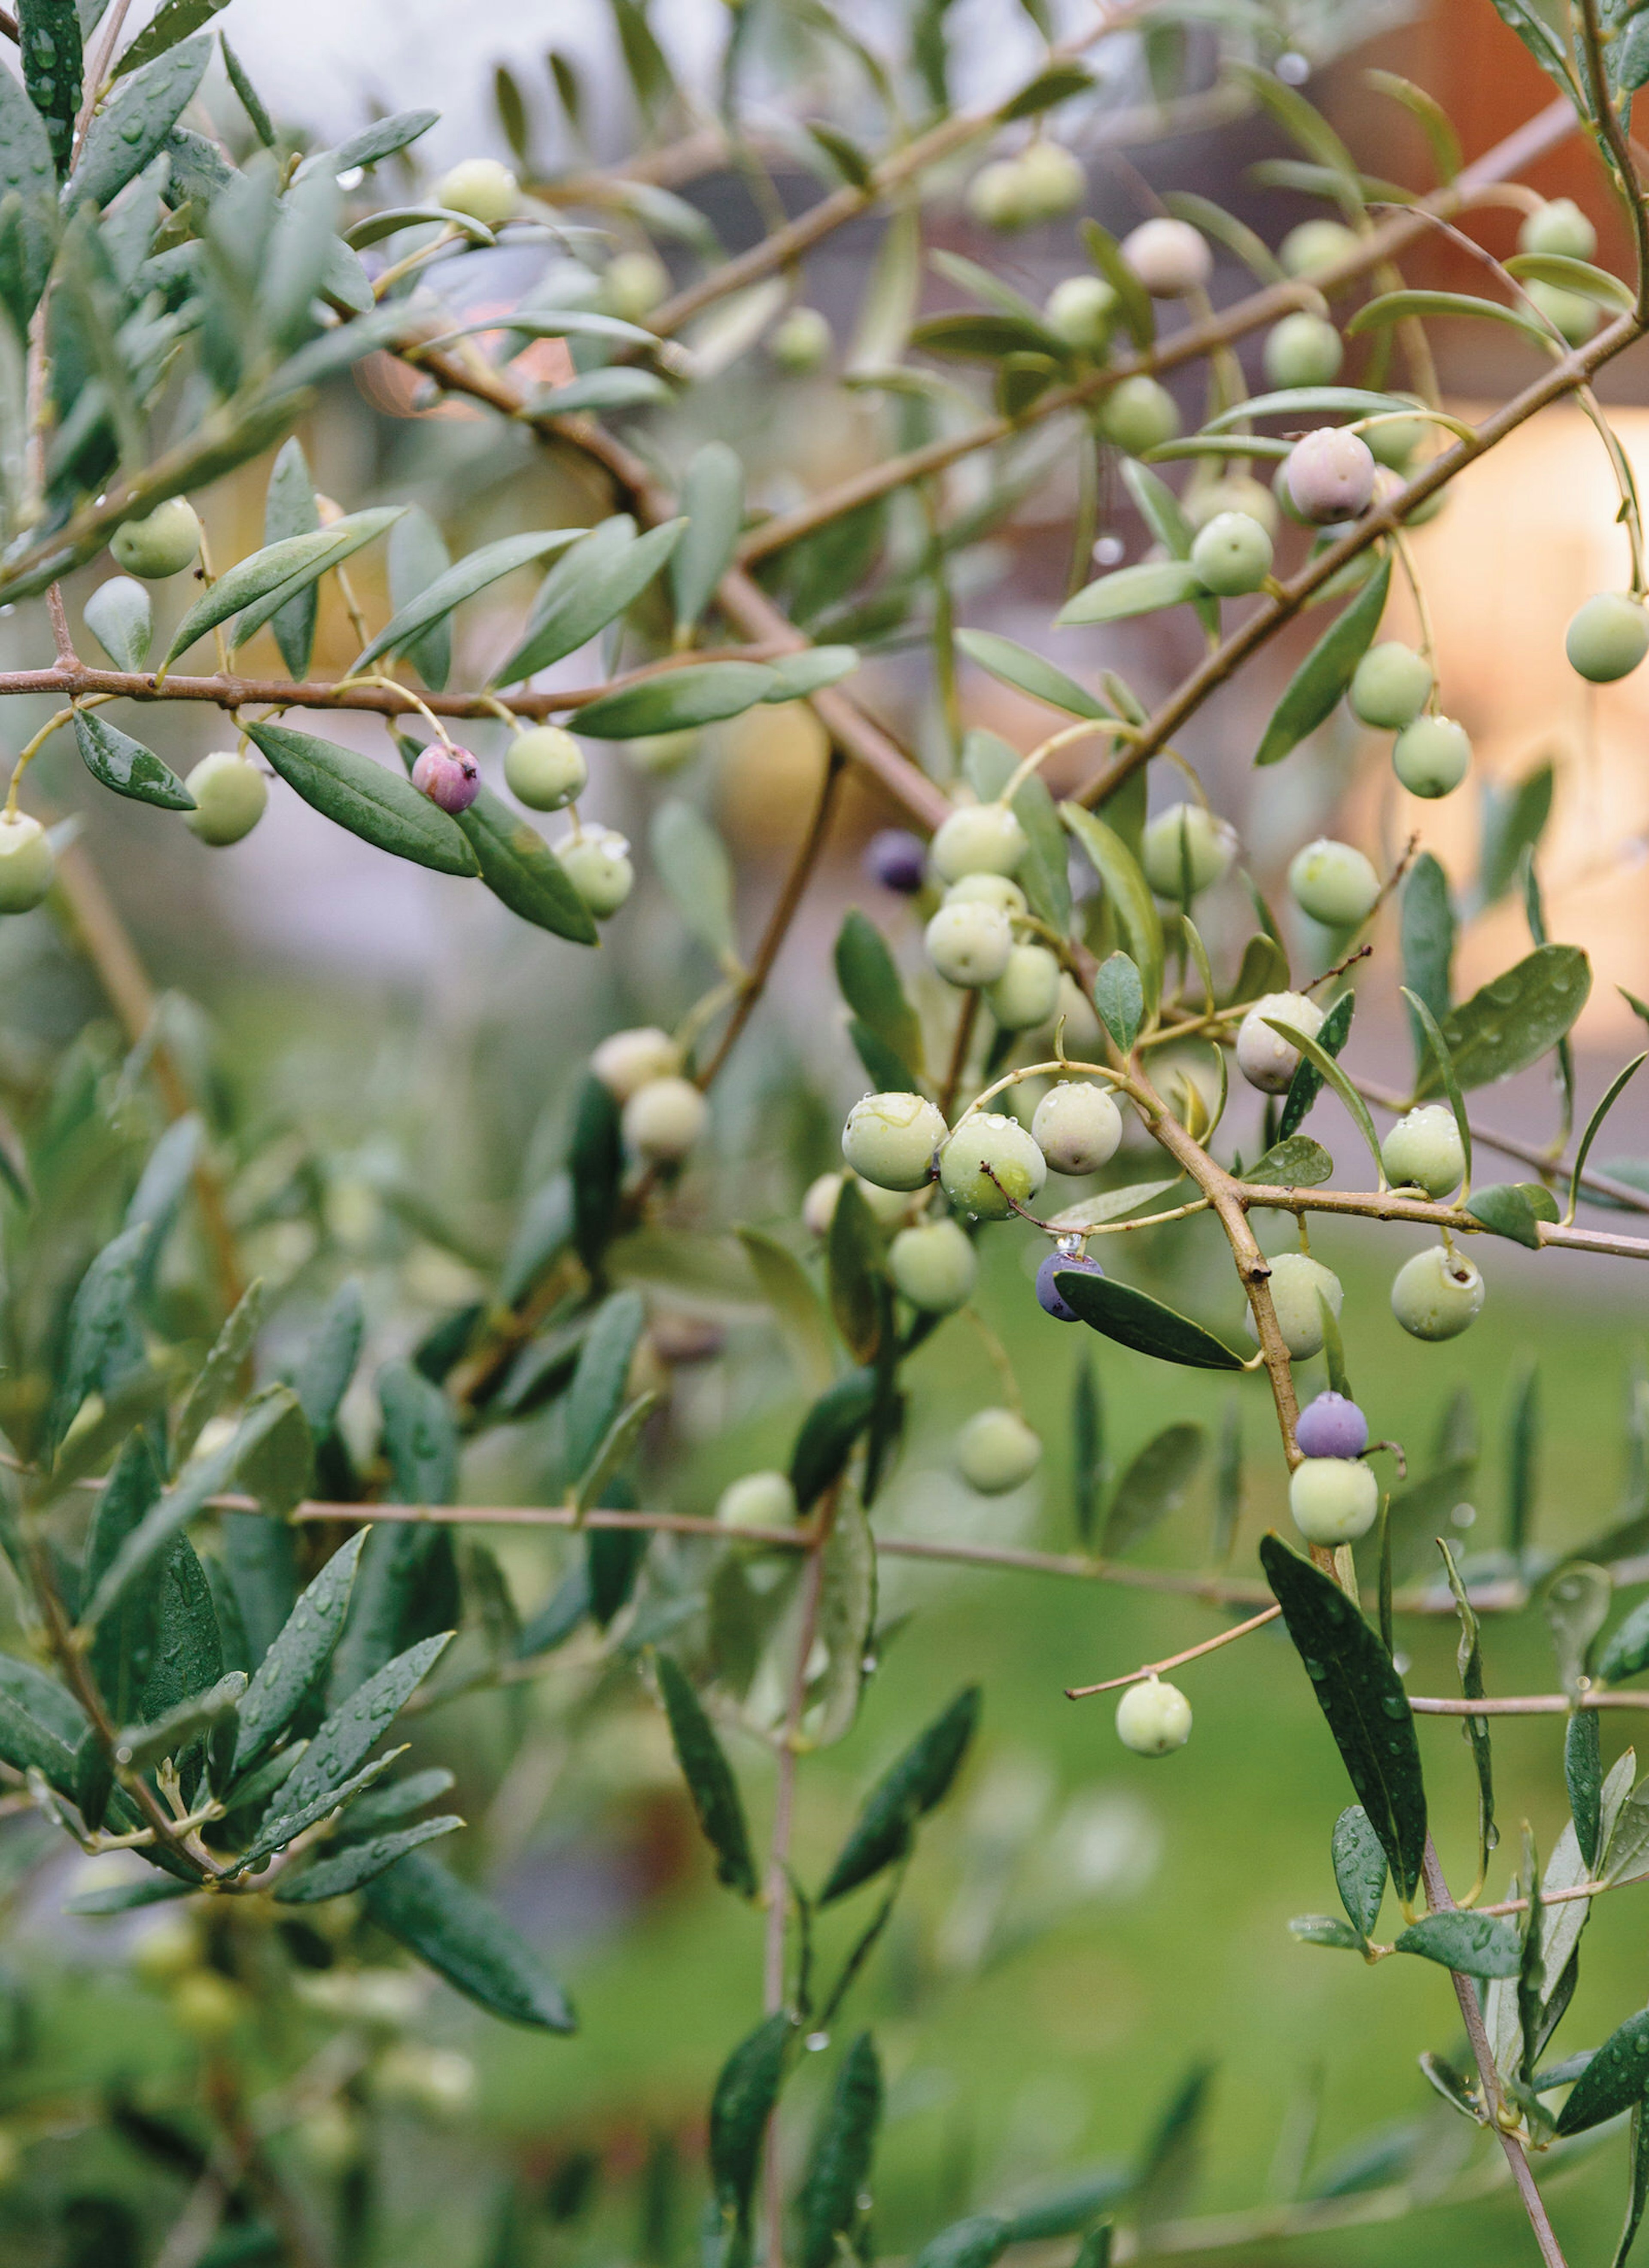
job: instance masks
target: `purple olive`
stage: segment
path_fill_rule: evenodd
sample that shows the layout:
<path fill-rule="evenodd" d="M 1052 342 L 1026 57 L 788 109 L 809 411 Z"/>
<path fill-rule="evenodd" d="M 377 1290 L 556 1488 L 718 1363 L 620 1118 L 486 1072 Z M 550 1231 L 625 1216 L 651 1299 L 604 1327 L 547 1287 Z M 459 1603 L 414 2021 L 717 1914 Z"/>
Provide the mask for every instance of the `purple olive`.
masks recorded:
<path fill-rule="evenodd" d="M 481 784 L 477 763 L 467 749 L 438 742 L 426 745 L 414 763 L 411 774 L 412 784 L 442 810 L 454 815 L 467 810 L 478 795 Z"/>
<path fill-rule="evenodd" d="M 1350 1459 L 1360 1456 L 1368 1443 L 1369 1425 L 1359 1407 L 1349 1398 L 1329 1389 L 1318 1395 L 1299 1415 L 1296 1430 L 1297 1442 L 1303 1455 L 1309 1459 Z"/>
<path fill-rule="evenodd" d="M 895 828 L 880 828 L 871 839 L 863 856 L 866 874 L 883 887 L 902 895 L 914 895 L 923 885 L 926 866 L 926 848 L 920 837 L 909 830 Z"/>
<path fill-rule="evenodd" d="M 1101 1278 L 1105 1272 L 1098 1263 L 1084 1255 L 1064 1253 L 1056 1249 L 1049 1253 L 1040 1263 L 1035 1278 L 1036 1298 L 1047 1314 L 1061 1322 L 1072 1322 L 1081 1320 L 1060 1292 L 1055 1279 L 1059 1271 L 1081 1272 Z"/>

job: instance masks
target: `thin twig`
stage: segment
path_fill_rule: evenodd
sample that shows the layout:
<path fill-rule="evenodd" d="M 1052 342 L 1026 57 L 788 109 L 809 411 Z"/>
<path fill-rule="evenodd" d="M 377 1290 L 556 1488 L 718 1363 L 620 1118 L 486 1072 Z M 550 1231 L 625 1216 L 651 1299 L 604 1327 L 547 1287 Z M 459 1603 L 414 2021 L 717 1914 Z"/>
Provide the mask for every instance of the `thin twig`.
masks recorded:
<path fill-rule="evenodd" d="M 1154 1663 L 1148 1664 L 1115 1678 L 1086 1686 L 1064 1689 L 1067 1698 L 1086 1697 L 1148 1679 L 1224 1646 L 1277 1619 L 1282 1609 L 1275 1604 L 1249 1619 L 1211 1638 Z M 1645 1696 L 1645 1705 L 1649 1705 L 1649 1696 Z"/>
<path fill-rule="evenodd" d="M 1520 1138 L 1487 1128 L 1468 1115 L 1474 1147 L 1482 1145 L 1528 1165 L 1567 1185 L 1572 1168 L 1554 1162 L 1548 1151 Z M 1581 1174 L 1581 1188 L 1631 1210 L 1649 1213 L 1649 1193 L 1588 1167 Z M 1352 1087 L 1366 1100 L 1400 1114 L 1412 1107 L 1412 1097 L 1361 1078 L 1351 1078 Z"/>

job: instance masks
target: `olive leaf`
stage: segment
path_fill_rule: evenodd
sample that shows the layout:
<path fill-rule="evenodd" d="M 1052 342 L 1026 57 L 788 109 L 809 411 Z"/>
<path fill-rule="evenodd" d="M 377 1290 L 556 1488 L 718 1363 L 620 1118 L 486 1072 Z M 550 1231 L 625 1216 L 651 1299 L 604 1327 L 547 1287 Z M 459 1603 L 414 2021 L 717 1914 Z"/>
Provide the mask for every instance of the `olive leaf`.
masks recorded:
<path fill-rule="evenodd" d="M 871 1880 L 909 1852 L 917 1823 L 944 1800 L 960 1771 L 976 1729 L 983 1697 L 977 1685 L 966 1687 L 904 1751 L 871 1792 L 821 1891 L 818 1904 L 827 1905 Z"/>
<path fill-rule="evenodd" d="M 1536 1061 L 1570 1031 L 1584 1007 L 1592 984 L 1590 965 L 1585 951 L 1572 945 L 1544 944 L 1488 983 L 1442 1019 L 1441 1028 L 1461 1088 L 1470 1088 L 1509 1077 Z M 1416 1084 L 1417 1100 L 1436 1092 L 1443 1079 L 1435 1057 Z"/>
<path fill-rule="evenodd" d="M 355 750 L 277 723 L 248 723 L 247 734 L 288 785 L 321 814 L 379 849 L 444 873 L 472 877 L 480 872 L 478 860 L 459 824 L 394 771 Z"/>
<path fill-rule="evenodd" d="M 1296 1066 L 1286 1094 L 1277 1130 L 1277 1145 L 1293 1137 L 1325 1084 L 1323 1075 L 1314 1062 L 1303 1056 Z M 1338 1057 L 1349 1035 L 1355 1007 L 1355 996 L 1349 990 L 1332 1005 L 1315 1036 L 1318 1046 L 1329 1057 Z"/>
<path fill-rule="evenodd" d="M 1137 1452 L 1115 1484 L 1101 1546 L 1106 1558 L 1122 1557 L 1181 1505 L 1202 1462 L 1206 1444 L 1202 1426 L 1182 1421 L 1165 1428 Z"/>
<path fill-rule="evenodd" d="M 499 539 L 461 558 L 399 608 L 382 630 L 364 646 L 351 667 L 358 674 L 381 655 L 418 644 L 459 605 L 505 577 L 555 551 L 565 550 L 584 531 L 574 528 L 527 533 Z"/>
<path fill-rule="evenodd" d="M 922 1064 L 921 1024 L 906 995 L 891 954 L 880 932 L 858 908 L 850 908 L 838 932 L 834 950 L 834 964 L 838 984 L 850 1008 L 900 1063 L 909 1067 L 901 1086 L 909 1089 Z"/>
<path fill-rule="evenodd" d="M 1358 1798 L 1385 1850 L 1395 1885 L 1403 1900 L 1411 1899 L 1419 1880 L 1426 1832 L 1426 1803 L 1412 1712 L 1404 1690 L 1381 1641 L 1336 1582 L 1289 1548 L 1274 1532 L 1261 1539 L 1262 1564 L 1350 1776 Z"/>
<path fill-rule="evenodd" d="M 1315 644 L 1292 676 L 1263 735 L 1255 758 L 1256 767 L 1277 762 L 1325 721 L 1349 685 L 1358 664 L 1375 637 L 1388 592 L 1391 571 L 1389 559 L 1382 559 L 1365 585 Z"/>
<path fill-rule="evenodd" d="M 1340 1813 L 1332 1835 L 1331 1853 L 1336 1885 L 1344 1910 L 1360 1940 L 1368 1940 L 1377 1922 L 1388 1873 L 1384 1846 L 1360 1804 L 1349 1806 Z"/>
<path fill-rule="evenodd" d="M 364 1896 L 370 1918 L 481 2007 L 509 2021 L 560 2033 L 575 2031 L 578 2022 L 564 1992 L 526 1941 L 484 1896 L 420 1852 L 403 1856 L 364 1887 Z"/>
<path fill-rule="evenodd" d="M 266 545 L 223 573 L 186 612 L 162 659 L 161 674 L 199 638 L 235 614 L 239 615 L 231 643 L 239 645 L 317 578 L 387 531 L 400 515 L 402 506 L 376 508 L 353 514 L 308 534 L 294 534 Z"/>
<path fill-rule="evenodd" d="M 735 717 L 784 689 L 772 669 L 757 662 L 727 661 L 693 664 L 663 672 L 596 699 L 578 712 L 578 731 L 595 738 L 619 740 L 685 729 Z"/>
<path fill-rule="evenodd" d="M 180 811 L 195 809 L 195 799 L 170 768 L 149 748 L 107 722 L 100 714 L 76 708 L 73 713 L 74 730 L 81 755 L 92 777 L 116 793 L 166 810 Z"/>
<path fill-rule="evenodd" d="M 1153 1015 L 1160 998 L 1165 961 L 1162 924 L 1153 898 L 1135 856 L 1119 833 L 1078 805 L 1069 801 L 1058 805 L 1059 816 L 1098 873 L 1120 927 L 1125 946 L 1138 972 L 1147 1016 Z"/>
<path fill-rule="evenodd" d="M 659 1654 L 655 1668 L 674 1749 L 701 1829 L 716 1854 L 718 1880 L 743 1897 L 755 1898 L 758 1882 L 741 1797 L 720 1741 L 688 1677 L 670 1656 Z"/>
<path fill-rule="evenodd" d="M 514 808 L 483 784 L 467 809 L 458 814 L 456 823 L 468 844 L 485 887 L 517 917 L 570 941 L 593 946 L 600 939 L 596 922 L 552 849 Z"/>
<path fill-rule="evenodd" d="M 507 685 L 531 676 L 587 643 L 633 603 L 668 560 L 687 524 L 679 519 L 639 534 L 629 515 L 615 515 L 581 535 L 545 578 L 534 603 L 525 638 L 494 676 L 494 685 Z"/>
<path fill-rule="evenodd" d="M 1037 653 L 995 632 L 965 629 L 956 632 L 956 647 L 987 673 L 1044 703 L 1073 716 L 1095 720 L 1105 719 L 1111 714 L 1096 697 Z"/>
<path fill-rule="evenodd" d="M 1161 1360 L 1204 1369 L 1240 1371 L 1246 1367 L 1245 1359 L 1201 1326 L 1144 1292 L 1113 1278 L 1081 1270 L 1060 1269 L 1053 1276 L 1056 1288 L 1081 1321 L 1116 1342 Z"/>
<path fill-rule="evenodd" d="M 1121 568 L 1085 587 L 1065 604 L 1055 620 L 1057 627 L 1098 624 L 1130 618 L 1206 596 L 1205 585 L 1189 560 L 1166 560 Z"/>
<path fill-rule="evenodd" d="M 1427 1914 L 1404 1929 L 1395 1940 L 1395 1950 L 1434 1961 L 1456 1972 L 1480 1977 L 1513 1977 L 1520 1972 L 1521 1948 L 1516 1932 L 1501 1918 L 1460 1911 L 1446 1911 Z"/>
<path fill-rule="evenodd" d="M 882 2074 L 872 2036 L 865 2031 L 851 2042 L 840 2066 L 829 2102 L 826 2107 L 798 2202 L 802 2228 L 799 2268 L 834 2268 L 861 2212 L 860 2198 L 869 2182 L 876 2134 L 883 2110 Z"/>

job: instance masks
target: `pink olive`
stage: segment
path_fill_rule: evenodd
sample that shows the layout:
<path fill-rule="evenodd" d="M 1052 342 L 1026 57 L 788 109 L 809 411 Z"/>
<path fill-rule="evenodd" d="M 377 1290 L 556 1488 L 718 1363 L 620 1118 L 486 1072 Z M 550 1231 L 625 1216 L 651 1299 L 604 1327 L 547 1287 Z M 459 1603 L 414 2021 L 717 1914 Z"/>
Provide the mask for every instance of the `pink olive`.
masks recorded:
<path fill-rule="evenodd" d="M 441 809 L 454 816 L 470 807 L 479 792 L 481 784 L 476 761 L 467 749 L 437 742 L 426 746 L 415 762 L 411 775 L 413 784 Z"/>

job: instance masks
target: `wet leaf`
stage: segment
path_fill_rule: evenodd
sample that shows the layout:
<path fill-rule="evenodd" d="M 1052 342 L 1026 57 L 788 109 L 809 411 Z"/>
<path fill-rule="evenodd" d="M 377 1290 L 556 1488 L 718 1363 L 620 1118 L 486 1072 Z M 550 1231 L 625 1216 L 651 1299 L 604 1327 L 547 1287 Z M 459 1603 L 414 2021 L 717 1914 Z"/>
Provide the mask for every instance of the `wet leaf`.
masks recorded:
<path fill-rule="evenodd" d="M 860 2194 L 868 2187 L 876 2135 L 884 2107 L 881 2070 L 871 2035 L 864 2031 L 850 2043 L 844 2056 L 821 2121 L 798 2203 L 802 2231 L 800 2268 L 833 2268 L 860 2214 Z"/>
<path fill-rule="evenodd" d="M 306 1904 L 358 1891 L 416 1848 L 461 1828 L 466 1822 L 457 1815 L 444 1815 L 423 1821 L 413 1826 L 353 1842 L 335 1855 L 310 1862 L 296 1875 L 283 1874 L 274 1887 L 273 1896 L 277 1904 Z"/>
<path fill-rule="evenodd" d="M 1334 1161 L 1325 1148 L 1311 1138 L 1297 1134 L 1276 1144 L 1239 1176 L 1250 1184 L 1292 1189 L 1315 1187 L 1332 1179 Z"/>
<path fill-rule="evenodd" d="M 880 932 L 858 908 L 850 908 L 836 938 L 834 957 L 837 982 L 849 1007 L 911 1072 L 919 1071 L 923 1061 L 919 1021 L 907 998 L 890 951 Z M 912 1084 L 908 1075 L 903 1086 Z"/>
<path fill-rule="evenodd" d="M 820 1894 L 819 1904 L 828 1904 L 871 1880 L 909 1852 L 916 1824 L 944 1800 L 960 1770 L 976 1728 L 982 1704 L 981 1688 L 972 1685 L 963 1690 L 941 1714 L 921 1733 L 872 1789 Z"/>
<path fill-rule="evenodd" d="M 470 806 L 457 816 L 457 825 L 467 840 L 486 887 L 517 917 L 563 939 L 584 945 L 595 945 L 600 935 L 593 917 L 572 884 L 555 852 L 512 806 L 483 784 Z"/>
<path fill-rule="evenodd" d="M 1557 2130 L 1560 2138 L 1582 2132 L 1642 2102 L 1649 2080 L 1649 2012 L 1640 2012 L 1628 2018 L 1600 2047 L 1574 2087 L 1557 2117 Z"/>
<path fill-rule="evenodd" d="M 872 1363 L 880 1346 L 887 1306 L 883 1236 L 857 1182 L 850 1178 L 842 1183 L 826 1240 L 827 1278 L 832 1314 L 843 1342 L 857 1363 Z"/>
<path fill-rule="evenodd" d="M 844 1469 L 858 1439 L 869 1425 L 879 1397 L 879 1382 L 874 1371 L 858 1369 L 836 1381 L 812 1405 L 799 1426 L 792 1450 L 789 1472 L 800 1511 L 806 1512 Z"/>
<path fill-rule="evenodd" d="M 247 725 L 248 735 L 289 785 L 321 814 L 379 849 L 444 873 L 473 878 L 479 871 L 479 861 L 458 824 L 395 772 L 352 749 L 275 723 L 255 723 Z"/>
<path fill-rule="evenodd" d="M 1591 974 L 1586 954 L 1576 946 L 1543 945 L 1448 1013 L 1442 1025 L 1461 1087 L 1470 1088 L 1506 1078 L 1537 1060 L 1572 1027 L 1590 992 Z M 1417 1095 L 1421 1098 L 1436 1091 L 1441 1079 L 1433 1062 L 1417 1082 Z"/>
<path fill-rule="evenodd" d="M 357 1563 L 368 1530 L 362 1529 L 340 1547 L 306 1588 L 259 1666 L 239 1706 L 233 1767 L 237 1773 L 247 1771 L 270 1750 L 319 1682 L 342 1631 L 351 1596 Z"/>
<path fill-rule="evenodd" d="M 1380 1638 L 1336 1582 L 1270 1533 L 1260 1543 L 1262 1564 L 1365 1812 L 1383 1845 L 1399 1896 L 1410 1899 L 1418 1882 L 1426 1830 L 1426 1804 L 1412 1713 L 1400 1680 Z"/>
<path fill-rule="evenodd" d="M 482 2008 L 509 2021 L 564 2034 L 576 2029 L 576 2018 L 563 1991 L 526 1942 L 487 1899 L 429 1857 L 416 1852 L 402 1858 L 368 1885 L 364 1894 L 370 1918 Z"/>
<path fill-rule="evenodd" d="M 1093 987 L 1094 1004 L 1101 1020 L 1115 1044 L 1124 1056 L 1130 1055 L 1145 1020 L 1145 999 L 1139 968 L 1129 954 L 1119 950 L 1108 956 L 1096 973 Z"/>
<path fill-rule="evenodd" d="M 1331 1852 L 1336 1887 L 1351 1926 L 1362 1940 L 1371 1937 L 1378 1920 L 1388 1874 L 1385 1849 L 1361 1805 L 1351 1805 L 1341 1813 L 1333 1831 Z"/>
<path fill-rule="evenodd" d="M 1366 583 L 1336 618 L 1294 673 L 1263 733 L 1254 761 L 1258 767 L 1279 762 L 1328 718 L 1349 685 L 1358 664 L 1374 640 L 1386 602 L 1390 579 L 1390 562 L 1383 558 Z"/>
<path fill-rule="evenodd" d="M 717 1733 L 684 1672 L 668 1655 L 659 1654 L 656 1662 L 658 1681 L 676 1755 L 702 1830 L 717 1856 L 717 1879 L 742 1896 L 752 1900 L 757 1894 L 758 1880 L 739 1787 Z"/>
<path fill-rule="evenodd" d="M 277 1798 L 282 1815 L 298 1811 L 331 1788 L 340 1786 L 354 1773 L 437 1661 L 452 1637 L 450 1631 L 424 1639 L 394 1658 L 327 1716 Z"/>
<path fill-rule="evenodd" d="M 1503 1918 L 1461 1911 L 1429 1913 L 1403 1930 L 1395 1940 L 1395 1949 L 1434 1961 L 1459 1973 L 1483 1977 L 1512 1977 L 1519 1973 L 1521 1949 L 1516 1932 Z"/>
<path fill-rule="evenodd" d="M 706 2257 L 732 2264 L 748 2257 L 750 2207 L 764 2136 L 781 2088 L 795 2029 L 789 2014 L 781 2010 L 769 2017 L 734 2049 L 718 2076 L 710 2107 L 709 2152 L 715 2213 L 721 2224 L 723 2248 L 718 2252 L 707 2242 Z"/>
<path fill-rule="evenodd" d="M 1277 1129 L 1278 1145 L 1293 1137 L 1324 1086 L 1324 1076 L 1310 1059 L 1302 1056 L 1295 1069 L 1285 1095 Z M 1348 990 L 1331 1005 L 1315 1037 L 1324 1054 L 1337 1058 L 1349 1035 L 1355 1007 L 1355 996 Z"/>
<path fill-rule="evenodd" d="M 1101 1550 L 1107 1559 L 1122 1557 L 1180 1506 L 1201 1464 L 1206 1442 L 1201 1425 L 1182 1422 L 1167 1426 L 1137 1452 L 1118 1481 L 1108 1512 Z"/>
<path fill-rule="evenodd" d="M 1201 1326 L 1141 1291 L 1109 1277 L 1101 1278 L 1084 1271 L 1060 1270 L 1055 1274 L 1055 1286 L 1084 1322 L 1114 1340 L 1160 1360 L 1205 1369 L 1239 1371 L 1245 1367 L 1244 1359 Z"/>

